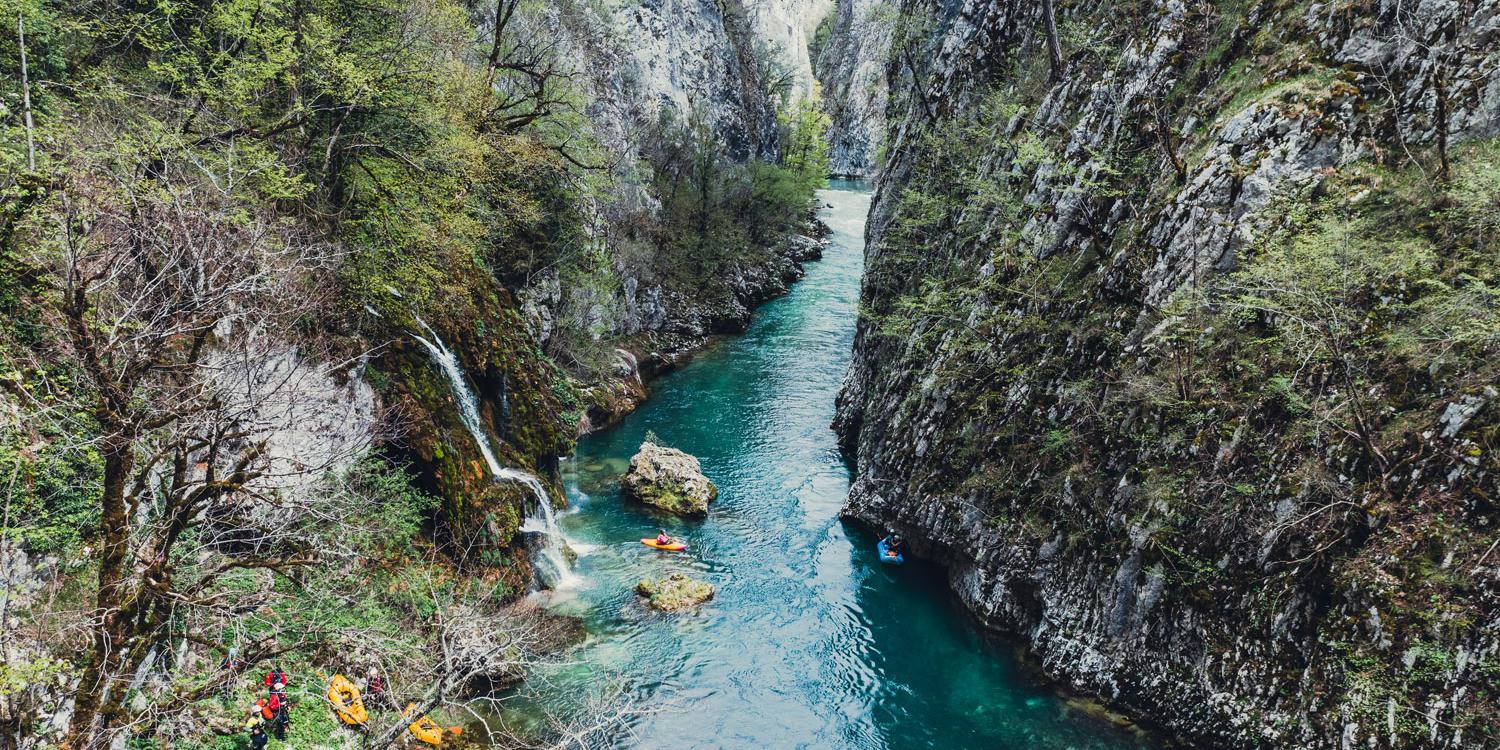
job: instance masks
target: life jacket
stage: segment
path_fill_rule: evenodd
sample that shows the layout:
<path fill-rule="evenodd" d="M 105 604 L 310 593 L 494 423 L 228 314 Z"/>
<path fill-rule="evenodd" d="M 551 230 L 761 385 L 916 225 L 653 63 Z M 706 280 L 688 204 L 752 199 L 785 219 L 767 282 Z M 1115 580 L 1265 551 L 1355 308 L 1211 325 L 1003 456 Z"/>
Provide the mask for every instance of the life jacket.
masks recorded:
<path fill-rule="evenodd" d="M 276 693 L 271 693 L 269 700 L 267 704 L 267 708 L 270 712 L 270 716 L 275 716 L 279 714 L 285 714 L 289 707 L 289 705 L 284 694 Z"/>

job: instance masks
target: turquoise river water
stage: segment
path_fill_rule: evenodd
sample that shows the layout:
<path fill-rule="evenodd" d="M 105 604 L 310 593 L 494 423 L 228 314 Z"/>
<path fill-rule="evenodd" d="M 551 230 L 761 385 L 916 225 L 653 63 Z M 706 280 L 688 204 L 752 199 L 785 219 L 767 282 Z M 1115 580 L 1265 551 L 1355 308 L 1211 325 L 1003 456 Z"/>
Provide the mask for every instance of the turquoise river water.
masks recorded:
<path fill-rule="evenodd" d="M 582 648 L 540 680 L 562 696 L 618 685 L 646 710 L 608 739 L 615 747 L 734 748 L 982 748 L 1114 750 L 1156 747 L 1148 738 L 1100 720 L 1035 678 L 1010 645 L 985 637 L 947 589 L 939 571 L 925 565 L 883 566 L 874 558 L 875 535 L 838 519 L 851 477 L 830 429 L 835 397 L 850 357 L 862 263 L 863 226 L 870 194 L 855 183 L 836 183 L 821 193 L 824 219 L 835 231 L 825 256 L 790 293 L 760 308 L 747 334 L 718 341 L 680 370 L 654 383 L 651 399 L 616 428 L 584 440 L 563 469 L 571 508 L 560 520 L 563 533 L 577 553 L 574 585 L 547 595 L 551 609 L 584 618 L 589 635 Z M 666 518 L 622 499 L 616 482 L 649 429 L 666 445 L 695 454 L 721 491 L 706 521 Z M 717 586 L 717 597 L 695 614 L 670 616 L 649 612 L 631 591 L 636 580 L 680 570 Z M 638 543 L 660 526 L 690 541 L 686 554 L 659 553 Z"/>

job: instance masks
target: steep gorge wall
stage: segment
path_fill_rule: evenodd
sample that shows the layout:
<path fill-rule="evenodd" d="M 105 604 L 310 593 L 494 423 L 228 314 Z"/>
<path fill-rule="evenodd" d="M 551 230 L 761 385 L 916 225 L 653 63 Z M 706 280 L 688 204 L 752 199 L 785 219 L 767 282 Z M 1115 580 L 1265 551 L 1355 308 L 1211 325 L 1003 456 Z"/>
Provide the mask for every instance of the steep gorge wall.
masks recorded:
<path fill-rule="evenodd" d="M 896 20 L 892 4 L 878 0 L 838 0 L 830 40 L 815 62 L 819 81 L 824 85 L 823 106 L 831 120 L 829 137 L 831 170 L 835 175 L 851 177 L 873 177 L 878 167 L 877 160 L 884 137 L 887 96 L 886 64 Z"/>
<path fill-rule="evenodd" d="M 1058 3 L 1065 72 L 1049 65 L 1042 3 L 976 0 L 938 4 L 907 0 L 898 10 L 889 60 L 888 160 L 872 208 L 856 356 L 840 398 L 836 428 L 858 467 L 846 514 L 909 535 L 917 552 L 945 563 L 955 592 L 988 624 L 1024 636 L 1049 674 L 1210 748 L 1500 747 L 1500 602 L 1496 443 L 1495 235 L 1484 218 L 1500 206 L 1494 138 L 1500 131 L 1500 8 L 1494 3 Z M 1432 319 L 1432 310 L 1473 294 L 1461 313 Z"/>
<path fill-rule="evenodd" d="M 663 148 L 657 140 L 664 124 L 704 124 L 729 165 L 777 159 L 778 108 L 810 94 L 814 87 L 806 40 L 829 7 L 827 0 L 782 0 L 748 3 L 707 0 L 666 0 L 609 8 L 584 4 L 559 4 L 551 17 L 587 91 L 586 119 L 609 168 L 586 201 L 588 236 L 581 253 L 597 259 L 587 277 L 551 266 L 531 276 L 520 296 L 533 333 L 548 352 L 563 349 L 586 337 L 612 362 L 586 385 L 582 433 L 601 428 L 631 409 L 646 396 L 645 380 L 681 361 L 713 334 L 743 330 L 755 305 L 779 294 L 802 275 L 802 263 L 820 256 L 818 239 L 795 231 L 781 232 L 714 265 L 701 282 L 685 285 L 672 279 L 679 261 L 666 257 L 657 234 L 664 205 L 653 183 L 659 176 L 650 160 Z M 770 79 L 790 75 L 783 89 Z"/>

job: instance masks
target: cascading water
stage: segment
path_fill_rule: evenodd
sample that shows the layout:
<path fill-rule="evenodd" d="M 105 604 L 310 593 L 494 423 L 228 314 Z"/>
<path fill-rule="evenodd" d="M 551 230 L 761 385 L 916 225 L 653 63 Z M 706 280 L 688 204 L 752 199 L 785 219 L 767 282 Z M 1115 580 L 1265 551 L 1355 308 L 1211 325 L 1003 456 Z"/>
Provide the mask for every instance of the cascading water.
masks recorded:
<path fill-rule="evenodd" d="M 553 588 L 563 588 L 576 582 L 564 552 L 565 545 L 552 504 L 539 478 L 525 471 L 502 466 L 495 455 L 487 433 L 483 428 L 476 398 L 468 383 L 458 359 L 421 317 L 413 313 L 417 323 L 430 338 L 412 334 L 430 353 L 448 378 L 451 390 L 458 402 L 461 420 L 476 442 L 494 479 L 516 482 L 526 487 L 532 495 L 532 507 L 523 521 L 521 531 L 540 534 L 544 540 L 539 552 L 546 569 L 543 573 L 544 581 Z"/>

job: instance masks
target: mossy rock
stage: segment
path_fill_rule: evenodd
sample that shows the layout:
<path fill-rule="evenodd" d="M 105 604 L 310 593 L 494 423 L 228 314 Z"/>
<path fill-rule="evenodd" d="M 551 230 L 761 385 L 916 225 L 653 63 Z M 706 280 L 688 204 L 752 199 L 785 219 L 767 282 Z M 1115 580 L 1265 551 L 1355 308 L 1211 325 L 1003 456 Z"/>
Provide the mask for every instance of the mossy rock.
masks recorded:
<path fill-rule="evenodd" d="M 627 496 L 671 513 L 688 516 L 703 516 L 707 514 L 709 503 L 717 498 L 717 486 L 702 473 L 698 459 L 682 451 L 646 442 L 631 460 L 629 469 L 622 480 L 622 487 Z"/>
<path fill-rule="evenodd" d="M 404 439 L 391 449 L 394 460 L 412 464 L 419 486 L 441 499 L 433 524 L 434 539 L 459 562 L 486 566 L 520 589 L 530 577 L 524 545 L 517 543 L 518 532 L 532 497 L 513 483 L 494 482 L 477 442 L 461 418 L 449 382 L 411 333 L 422 330 L 409 303 L 398 297 L 388 314 L 371 322 L 370 340 L 390 342 L 369 365 L 388 389 L 382 395 L 406 417 Z M 564 418 L 564 403 L 577 399 L 565 374 L 548 360 L 525 328 L 514 298 L 479 274 L 423 308 L 422 315 L 431 330 L 457 356 L 476 397 L 480 420 L 500 463 L 535 473 L 555 498 L 561 498 L 556 456 L 571 454 L 577 427 Z"/>
<path fill-rule="evenodd" d="M 642 579 L 635 588 L 636 593 L 647 598 L 651 607 L 663 612 L 676 613 L 695 608 L 714 597 L 716 589 L 711 584 L 693 579 L 681 573 L 672 573 L 665 578 L 654 581 Z"/>

